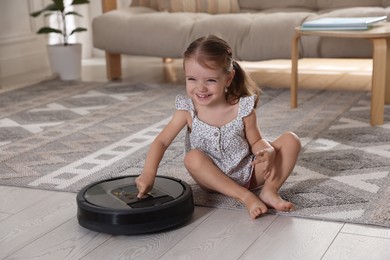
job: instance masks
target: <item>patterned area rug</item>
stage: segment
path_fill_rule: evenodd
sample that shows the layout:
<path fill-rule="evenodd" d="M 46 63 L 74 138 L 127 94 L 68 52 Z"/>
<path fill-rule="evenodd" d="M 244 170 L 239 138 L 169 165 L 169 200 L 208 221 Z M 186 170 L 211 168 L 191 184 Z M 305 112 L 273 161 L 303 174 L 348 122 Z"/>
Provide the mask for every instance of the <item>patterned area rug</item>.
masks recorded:
<path fill-rule="evenodd" d="M 0 94 L 0 184 L 41 189 L 76 192 L 89 183 L 109 178 L 140 173 L 149 144 L 168 121 L 174 110 L 174 98 L 179 93 L 184 94 L 184 87 L 176 85 L 158 85 L 115 83 L 84 83 L 80 82 L 66 83 L 53 80 Z M 258 111 L 259 123 L 264 137 L 271 140 L 286 131 L 294 131 L 300 136 L 304 147 L 294 171 L 281 190 L 282 196 L 296 204 L 297 209 L 288 215 L 292 216 L 378 225 L 390 227 L 390 107 L 386 106 L 384 126 L 371 127 L 369 123 L 370 93 L 358 92 L 307 90 L 299 90 L 299 108 L 289 109 L 290 90 L 265 88 L 261 99 L 261 105 Z M 222 195 L 203 192 L 194 183 L 183 166 L 184 147 L 183 142 L 185 133 L 181 133 L 168 150 L 160 166 L 159 174 L 180 178 L 192 185 L 196 205 L 234 209 L 243 209 L 243 205 Z"/>

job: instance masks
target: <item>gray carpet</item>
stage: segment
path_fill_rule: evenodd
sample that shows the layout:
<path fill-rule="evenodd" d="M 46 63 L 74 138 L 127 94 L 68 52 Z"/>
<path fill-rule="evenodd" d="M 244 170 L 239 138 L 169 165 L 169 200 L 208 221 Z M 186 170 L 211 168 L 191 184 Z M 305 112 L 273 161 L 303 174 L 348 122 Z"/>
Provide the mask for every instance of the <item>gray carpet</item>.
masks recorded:
<path fill-rule="evenodd" d="M 41 189 L 76 192 L 89 183 L 107 178 L 140 173 L 148 146 L 167 121 L 174 110 L 174 98 L 179 93 L 184 93 L 184 87 L 175 85 L 128 84 L 124 83 L 67 83 L 53 80 L 0 94 L 0 184 Z M 390 106 L 385 107 L 385 125 L 374 127 L 369 126 L 370 93 L 358 92 L 307 90 L 299 90 L 299 108 L 289 109 L 290 90 L 265 88 L 258 111 L 259 122 L 263 135 L 269 140 L 286 131 L 294 131 L 299 135 L 304 146 L 294 171 L 281 190 L 281 195 L 296 204 L 297 209 L 287 215 L 292 216 L 378 225 L 390 227 Z M 194 183 L 182 165 L 184 152 L 182 132 L 168 150 L 160 166 L 159 174 L 181 178 L 192 185 L 196 205 L 234 209 L 244 209 L 241 204 L 222 195 L 203 192 Z"/>

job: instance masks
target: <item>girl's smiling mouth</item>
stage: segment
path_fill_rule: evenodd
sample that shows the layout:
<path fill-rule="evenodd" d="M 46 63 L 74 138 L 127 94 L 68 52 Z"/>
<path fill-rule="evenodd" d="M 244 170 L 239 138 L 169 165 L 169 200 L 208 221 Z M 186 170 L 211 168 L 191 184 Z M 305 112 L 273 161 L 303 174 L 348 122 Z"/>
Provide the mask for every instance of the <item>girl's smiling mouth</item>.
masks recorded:
<path fill-rule="evenodd" d="M 207 98 L 212 95 L 210 94 L 196 94 L 197 97 L 202 99 Z"/>

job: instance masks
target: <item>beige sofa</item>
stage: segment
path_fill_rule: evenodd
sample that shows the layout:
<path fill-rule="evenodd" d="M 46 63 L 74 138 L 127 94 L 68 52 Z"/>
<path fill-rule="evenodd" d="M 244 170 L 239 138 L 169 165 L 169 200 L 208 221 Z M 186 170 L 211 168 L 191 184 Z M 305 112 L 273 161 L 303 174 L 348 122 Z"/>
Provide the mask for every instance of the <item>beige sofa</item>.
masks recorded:
<path fill-rule="evenodd" d="M 93 20 L 92 30 L 94 47 L 106 51 L 107 69 L 107 75 L 109 79 L 121 78 L 120 54 L 142 56 L 150 56 L 166 58 L 181 58 L 183 52 L 190 42 L 203 35 L 214 34 L 221 36 L 230 44 L 237 60 L 248 61 L 258 61 L 274 59 L 289 59 L 291 55 L 291 41 L 295 28 L 305 21 L 325 17 L 390 16 L 390 0 L 241 0 L 133 0 L 128 8 L 116 9 L 116 0 L 102 0 L 104 13 Z M 363 58 L 372 56 L 372 47 L 370 42 L 360 39 L 344 39 L 309 37 L 302 37 L 300 47 L 303 57 L 352 57 Z"/>

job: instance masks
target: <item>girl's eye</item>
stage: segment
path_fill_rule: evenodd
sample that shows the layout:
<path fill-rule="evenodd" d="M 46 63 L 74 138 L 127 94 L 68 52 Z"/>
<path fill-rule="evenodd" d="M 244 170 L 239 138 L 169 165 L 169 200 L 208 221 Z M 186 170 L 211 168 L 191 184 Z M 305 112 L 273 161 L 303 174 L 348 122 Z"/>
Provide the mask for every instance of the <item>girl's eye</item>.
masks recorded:
<path fill-rule="evenodd" d="M 211 83 L 215 83 L 218 81 L 214 79 L 208 79 L 207 82 Z"/>
<path fill-rule="evenodd" d="M 193 78 L 187 78 L 187 81 L 195 81 L 195 79 Z"/>

